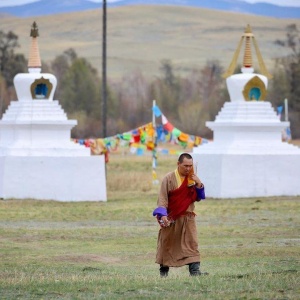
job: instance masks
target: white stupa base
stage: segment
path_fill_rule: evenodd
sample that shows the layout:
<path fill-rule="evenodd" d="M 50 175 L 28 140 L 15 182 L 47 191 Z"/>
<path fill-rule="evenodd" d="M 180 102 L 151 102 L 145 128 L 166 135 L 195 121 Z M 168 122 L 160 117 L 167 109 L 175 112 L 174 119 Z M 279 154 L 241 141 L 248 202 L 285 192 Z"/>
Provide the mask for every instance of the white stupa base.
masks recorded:
<path fill-rule="evenodd" d="M 193 153 L 194 161 L 198 163 L 198 175 L 204 183 L 207 197 L 218 198 L 238 198 L 259 197 L 282 196 L 300 196 L 300 186 L 299 182 L 300 174 L 300 150 L 297 150 L 298 154 L 294 153 L 286 154 L 244 154 L 222 153 L 224 154 Z"/>
<path fill-rule="evenodd" d="M 282 196 L 293 196 L 300 195 L 300 148 L 281 141 L 282 131 L 289 126 L 289 122 L 281 122 L 269 102 L 261 101 L 232 101 L 225 103 L 214 122 L 206 122 L 207 126 L 214 131 L 214 141 L 193 149 L 193 160 L 198 163 L 197 173 L 206 186 L 206 196 L 216 198 L 236 198 Z"/>
<path fill-rule="evenodd" d="M 0 156 L 0 198 L 5 199 L 30 199 L 45 200 L 68 201 L 107 201 L 106 189 L 105 166 L 104 155 L 99 156 L 73 157 L 52 157 L 38 156 L 40 157 L 28 156 L 24 157 L 20 156 Z"/>

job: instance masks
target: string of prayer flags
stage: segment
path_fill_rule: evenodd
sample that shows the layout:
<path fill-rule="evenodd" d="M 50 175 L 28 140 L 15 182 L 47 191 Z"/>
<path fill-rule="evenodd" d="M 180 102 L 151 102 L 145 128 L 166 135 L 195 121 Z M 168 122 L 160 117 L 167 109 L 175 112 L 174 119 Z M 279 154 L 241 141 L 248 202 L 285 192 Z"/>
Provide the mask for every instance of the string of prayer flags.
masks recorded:
<path fill-rule="evenodd" d="M 162 122 L 163 126 L 166 131 L 171 132 L 173 131 L 174 127 L 163 114 L 162 117 Z"/>
<path fill-rule="evenodd" d="M 188 147 L 192 148 L 208 142 L 207 140 L 201 137 L 187 134 L 175 127 L 162 113 L 158 106 L 154 105 L 152 108 L 155 117 L 161 117 L 161 123 L 163 124 L 153 126 L 152 122 L 150 122 L 132 130 L 102 139 L 81 139 L 73 140 L 77 143 L 86 147 L 90 147 L 92 155 L 96 155 L 107 154 L 111 152 L 117 151 L 119 147 L 126 147 L 130 148 L 130 153 L 138 155 L 143 155 L 147 151 L 153 151 L 157 156 L 157 152 L 164 154 L 174 154 L 178 155 L 180 151 L 166 149 L 157 147 L 156 143 L 169 143 L 178 144 L 185 148 Z M 153 139 L 157 136 L 156 140 Z"/>

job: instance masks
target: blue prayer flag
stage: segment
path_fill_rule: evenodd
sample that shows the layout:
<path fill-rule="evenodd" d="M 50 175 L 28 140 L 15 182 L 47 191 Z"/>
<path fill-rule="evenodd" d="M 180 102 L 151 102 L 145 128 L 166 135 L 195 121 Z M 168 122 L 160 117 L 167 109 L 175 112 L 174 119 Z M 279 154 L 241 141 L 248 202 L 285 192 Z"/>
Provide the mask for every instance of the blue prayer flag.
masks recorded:
<path fill-rule="evenodd" d="M 158 106 L 156 105 L 152 107 L 152 109 L 156 117 L 160 117 L 161 116 L 161 112 Z"/>

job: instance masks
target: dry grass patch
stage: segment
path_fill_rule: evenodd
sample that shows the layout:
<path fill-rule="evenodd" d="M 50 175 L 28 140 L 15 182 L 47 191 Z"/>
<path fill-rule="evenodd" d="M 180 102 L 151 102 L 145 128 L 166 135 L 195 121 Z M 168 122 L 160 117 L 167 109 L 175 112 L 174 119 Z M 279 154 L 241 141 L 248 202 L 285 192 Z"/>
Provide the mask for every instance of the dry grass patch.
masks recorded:
<path fill-rule="evenodd" d="M 142 6 L 126 6 L 108 9 L 108 36 L 107 40 L 108 48 L 108 77 L 113 78 L 119 78 L 138 69 L 147 77 L 158 76 L 162 59 L 168 59 L 172 61 L 177 72 L 181 75 L 185 75 L 195 68 L 202 68 L 208 60 L 220 60 L 224 68 L 228 66 L 246 25 L 251 24 L 268 69 L 273 69 L 274 65 L 273 59 L 289 53 L 289 49 L 275 45 L 273 41 L 285 38 L 285 29 L 288 24 L 295 23 L 299 29 L 300 23 L 299 19 L 282 19 L 189 7 L 171 6 Z M 40 49 L 42 59 L 49 62 L 69 48 L 73 48 L 79 55 L 88 59 L 101 75 L 101 9 L 79 12 L 38 17 L 34 18 L 40 28 Z M 33 20 L 23 18 L 7 17 L 0 28 L 5 32 L 11 30 L 19 36 L 21 46 L 20 52 L 28 56 L 29 46 L 29 30 Z"/>
<path fill-rule="evenodd" d="M 78 255 L 66 254 L 68 255 L 63 255 L 54 257 L 54 260 L 58 262 L 68 262 L 81 263 L 85 263 L 98 262 L 108 264 L 115 264 L 119 262 L 122 259 L 113 257 L 98 255 L 92 254 Z"/>

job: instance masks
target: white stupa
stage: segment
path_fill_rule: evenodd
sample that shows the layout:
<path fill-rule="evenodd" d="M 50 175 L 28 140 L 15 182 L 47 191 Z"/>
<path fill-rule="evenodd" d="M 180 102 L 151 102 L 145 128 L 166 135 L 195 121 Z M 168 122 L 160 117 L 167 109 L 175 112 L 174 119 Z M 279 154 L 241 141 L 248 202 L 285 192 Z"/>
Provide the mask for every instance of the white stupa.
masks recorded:
<path fill-rule="evenodd" d="M 51 74 L 41 73 L 41 63 L 38 45 L 38 29 L 34 21 L 31 31 L 32 40 L 28 65 L 28 73 L 17 74 L 14 79 L 14 83 L 18 99 L 17 101 L 12 101 L 0 122 L 0 198 L 5 199 L 15 198 L 20 199 L 29 198 L 43 200 L 72 201 L 107 201 L 104 156 L 90 156 L 90 150 L 71 141 L 70 137 L 71 129 L 77 124 L 77 120 L 69 120 L 57 100 L 53 100 L 57 82 L 56 78 Z"/>
<path fill-rule="evenodd" d="M 194 149 L 193 154 L 194 159 L 198 164 L 198 174 L 205 184 L 207 196 L 217 198 L 257 197 L 266 196 L 291 196 L 300 195 L 300 148 L 282 141 L 282 130 L 289 126 L 289 122 L 281 122 L 271 104 L 265 100 L 269 74 L 266 69 L 257 45 L 249 25 L 248 25 L 242 37 L 229 69 L 225 75 L 231 102 L 226 102 L 214 121 L 205 123 L 214 133 L 214 141 Z M 243 41 L 245 39 L 245 51 L 242 70 L 242 74 L 233 74 Z M 253 42 L 262 74 L 253 73 L 251 49 L 251 42 Z"/>

